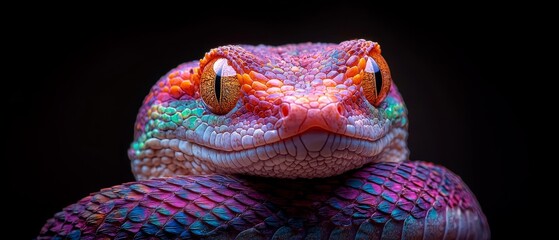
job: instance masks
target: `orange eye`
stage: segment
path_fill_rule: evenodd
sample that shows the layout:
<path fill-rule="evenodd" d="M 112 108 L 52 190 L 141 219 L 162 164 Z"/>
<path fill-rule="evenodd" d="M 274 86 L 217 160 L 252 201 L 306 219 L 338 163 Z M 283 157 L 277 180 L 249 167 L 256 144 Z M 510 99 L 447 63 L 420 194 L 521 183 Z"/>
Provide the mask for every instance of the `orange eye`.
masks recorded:
<path fill-rule="evenodd" d="M 371 57 L 367 57 L 367 61 L 365 67 L 364 74 L 361 85 L 363 87 L 363 91 L 366 98 L 369 102 L 377 108 L 387 95 L 390 89 L 391 82 L 392 82 L 389 68 L 386 62 L 380 54 L 376 54 Z"/>
<path fill-rule="evenodd" d="M 234 108 L 237 103 L 240 96 L 240 84 L 237 78 L 237 73 L 229 64 L 227 59 L 219 58 L 211 61 L 205 66 L 202 72 L 200 80 L 200 91 L 202 99 L 207 106 L 213 113 L 221 115 L 228 113 Z"/>

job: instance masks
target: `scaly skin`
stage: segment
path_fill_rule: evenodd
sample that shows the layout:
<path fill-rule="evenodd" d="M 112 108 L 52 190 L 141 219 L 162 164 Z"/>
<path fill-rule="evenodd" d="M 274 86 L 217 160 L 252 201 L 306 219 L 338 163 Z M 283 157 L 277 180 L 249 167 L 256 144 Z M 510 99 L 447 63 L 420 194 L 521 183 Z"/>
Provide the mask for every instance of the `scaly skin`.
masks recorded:
<path fill-rule="evenodd" d="M 163 77 L 152 89 L 140 111 L 136 124 L 135 141 L 129 153 L 134 174 L 139 179 L 180 175 L 219 173 L 227 174 L 238 173 L 262 176 L 289 178 L 301 177 L 305 178 L 333 176 L 360 167 L 369 162 L 388 161 L 397 162 L 407 159 L 408 153 L 405 141 L 407 134 L 407 118 L 403 101 L 394 84 L 383 103 L 377 109 L 364 98 L 358 80 L 363 77 L 367 53 L 380 53 L 379 45 L 368 41 L 349 41 L 339 44 L 313 44 L 289 45 L 278 47 L 256 46 L 226 46 L 211 50 L 200 62 L 192 62 L 181 65 Z M 242 83 L 242 96 L 236 107 L 225 115 L 215 115 L 208 109 L 200 97 L 200 73 L 207 63 L 216 58 L 227 58 L 236 70 Z"/>
<path fill-rule="evenodd" d="M 407 118 L 404 103 L 394 84 L 382 84 L 377 95 L 370 95 L 370 58 L 378 61 L 383 76 L 389 76 L 388 68 L 380 58 L 380 47 L 375 42 L 356 40 L 338 44 L 303 44 L 274 47 L 264 46 L 226 46 L 211 50 L 202 60 L 181 65 L 163 77 L 152 89 L 140 110 L 135 127 L 135 139 L 129 152 L 134 174 L 139 181 L 101 190 L 64 209 L 42 227 L 40 238 L 155 238 L 262 239 L 399 239 L 486 239 L 490 236 L 487 222 L 474 196 L 458 177 L 444 168 L 423 162 L 407 162 Z M 209 68 L 223 75 L 220 88 L 207 78 Z M 223 98 L 214 102 L 206 96 L 220 96 L 217 89 L 223 89 Z M 225 66 L 223 72 L 214 66 Z"/>

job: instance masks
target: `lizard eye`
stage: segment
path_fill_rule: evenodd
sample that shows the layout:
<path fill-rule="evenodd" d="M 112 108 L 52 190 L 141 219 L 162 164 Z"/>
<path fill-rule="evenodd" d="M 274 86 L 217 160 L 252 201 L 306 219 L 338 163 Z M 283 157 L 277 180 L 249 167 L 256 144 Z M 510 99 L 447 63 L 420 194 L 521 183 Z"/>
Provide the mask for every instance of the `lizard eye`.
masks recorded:
<path fill-rule="evenodd" d="M 363 87 L 363 91 L 366 98 L 372 105 L 378 107 L 387 95 L 390 89 L 391 82 L 392 82 L 389 68 L 386 62 L 380 54 L 376 54 L 371 57 L 367 57 L 366 66 L 365 64 L 364 74 L 361 85 Z"/>
<path fill-rule="evenodd" d="M 237 73 L 230 65 L 227 59 L 219 58 L 211 61 L 205 66 L 202 72 L 200 80 L 200 91 L 202 99 L 211 112 L 221 115 L 226 114 L 234 108 L 240 96 L 240 83 L 237 77 Z"/>

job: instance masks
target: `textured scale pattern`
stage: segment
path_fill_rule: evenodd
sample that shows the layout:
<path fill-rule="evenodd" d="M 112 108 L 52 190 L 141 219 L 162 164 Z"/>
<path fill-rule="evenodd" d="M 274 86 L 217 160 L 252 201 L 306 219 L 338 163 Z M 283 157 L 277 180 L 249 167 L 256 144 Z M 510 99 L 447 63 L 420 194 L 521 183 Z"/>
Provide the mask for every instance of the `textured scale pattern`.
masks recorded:
<path fill-rule="evenodd" d="M 383 161 L 401 161 L 407 159 L 408 153 L 405 142 L 407 119 L 404 103 L 394 83 L 381 105 L 377 107 L 368 102 L 362 92 L 361 87 L 368 55 L 380 55 L 380 46 L 373 41 L 356 40 L 333 44 L 293 44 L 274 47 L 270 46 L 223 46 L 210 50 L 202 60 L 181 64 L 160 79 L 152 88 L 138 114 L 135 129 L 135 139 L 129 151 L 133 172 L 138 180 L 179 175 L 191 175 L 215 173 L 226 174 L 243 174 L 287 178 L 303 177 L 307 178 L 333 176 L 358 167 L 370 162 Z M 201 99 L 200 92 L 201 73 L 214 59 L 225 58 L 236 71 L 241 88 L 241 95 L 236 107 L 227 114 L 221 115 L 212 113 Z M 346 137 L 339 148 L 322 147 L 330 144 L 300 147 L 306 143 L 304 132 L 313 128 L 319 128 L 326 132 Z M 381 150 L 388 154 L 380 155 Z M 307 134 L 308 138 L 316 138 Z"/>
<path fill-rule="evenodd" d="M 39 238 L 80 239 L 108 238 L 121 239 L 149 239 L 153 237 L 161 239 L 191 238 L 212 239 L 430 239 L 488 239 L 487 223 L 473 195 L 460 179 L 445 168 L 424 162 L 374 163 L 342 175 L 324 179 L 305 179 L 287 180 L 267 178 L 211 175 L 203 176 L 183 176 L 172 178 L 161 178 L 129 183 L 101 190 L 66 208 L 49 220 L 42 230 Z"/>
<path fill-rule="evenodd" d="M 444 168 L 430 163 L 407 161 L 409 152 L 406 144 L 408 120 L 404 102 L 390 76 L 390 72 L 377 43 L 364 40 L 352 40 L 336 44 L 292 44 L 280 46 L 224 46 L 210 50 L 201 60 L 182 64 L 165 75 L 153 86 L 140 108 L 134 128 L 134 140 L 128 152 L 134 175 L 138 181 L 103 189 L 67 207 L 49 220 L 41 230 L 39 239 L 356 239 L 488 239 L 490 235 L 488 224 L 474 196 L 460 178 Z"/>

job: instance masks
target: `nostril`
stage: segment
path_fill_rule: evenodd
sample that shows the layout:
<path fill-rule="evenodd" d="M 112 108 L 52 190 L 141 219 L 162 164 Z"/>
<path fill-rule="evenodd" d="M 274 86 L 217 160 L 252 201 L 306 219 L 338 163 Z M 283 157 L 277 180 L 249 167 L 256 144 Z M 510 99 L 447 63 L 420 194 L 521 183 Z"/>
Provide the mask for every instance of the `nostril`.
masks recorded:
<path fill-rule="evenodd" d="M 344 114 L 344 108 L 342 104 L 338 103 L 337 106 L 338 113 L 343 116 Z"/>
<path fill-rule="evenodd" d="M 282 117 L 287 117 L 289 114 L 289 105 L 287 104 L 282 104 L 280 107 L 280 112 L 281 110 Z"/>

